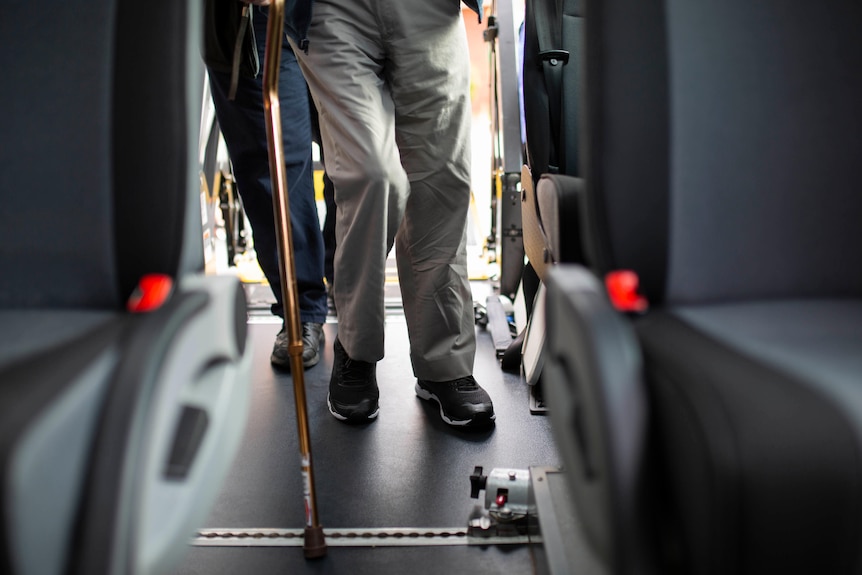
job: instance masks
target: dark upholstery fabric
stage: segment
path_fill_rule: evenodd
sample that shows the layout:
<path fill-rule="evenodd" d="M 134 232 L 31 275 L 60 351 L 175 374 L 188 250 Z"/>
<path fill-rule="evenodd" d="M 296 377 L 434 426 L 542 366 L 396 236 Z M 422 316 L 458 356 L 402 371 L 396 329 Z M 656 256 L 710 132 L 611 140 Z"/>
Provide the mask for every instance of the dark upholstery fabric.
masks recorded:
<path fill-rule="evenodd" d="M 202 69 L 186 61 L 186 28 L 189 8 L 185 2 L 159 0 L 159 9 L 153 9 L 153 2 L 118 2 L 117 24 L 122 33 L 117 36 L 117 59 L 113 74 L 115 78 L 113 121 L 115 168 L 113 185 L 116 192 L 116 222 L 118 283 L 117 292 L 124 302 L 144 273 L 177 274 L 184 257 L 182 249 L 193 242 L 184 241 L 184 230 L 194 226 L 187 226 L 188 167 L 194 159 L 187 156 L 189 148 L 189 99 L 200 100 L 199 92 L 187 94 L 191 82 L 186 76 Z M 161 97 L 169 85 L 171 97 Z M 202 251 L 199 269 L 203 266 Z"/>
<path fill-rule="evenodd" d="M 580 89 L 582 71 L 583 19 L 583 2 L 579 0 L 534 0 L 525 4 L 524 24 L 523 101 L 524 127 L 528 161 L 535 183 L 544 173 L 558 173 L 576 176 L 580 174 L 579 161 L 579 119 L 580 115 L 578 99 L 570 96 L 577 94 Z M 559 85 L 556 93 L 549 93 L 549 84 L 545 74 L 550 72 L 545 66 L 541 53 L 543 49 L 562 49 L 569 53 L 568 63 L 559 63 L 554 70 L 559 73 Z M 558 3 L 561 9 L 560 20 L 548 25 L 540 15 L 546 13 L 549 18 Z M 557 35 L 559 40 L 558 46 L 541 46 L 542 31 L 549 42 Z M 556 97 L 558 118 L 554 117 L 552 101 Z M 542 26 L 558 26 L 556 35 Z"/>
<path fill-rule="evenodd" d="M 587 183 L 587 208 L 586 237 L 588 260 L 594 262 L 601 275 L 612 269 L 633 268 L 639 272 L 643 291 L 653 302 L 662 298 L 666 275 L 669 177 L 668 152 L 668 98 L 666 52 L 664 35 L 665 17 L 661 0 L 619 0 L 611 2 L 585 2 L 586 27 L 584 124 L 586 132 L 582 147 L 584 176 Z"/>
<path fill-rule="evenodd" d="M 734 304 L 675 308 L 674 312 L 692 326 L 710 336 L 787 372 L 797 378 L 808 382 L 817 392 L 829 397 L 846 412 L 858 430 L 857 434 L 862 442 L 862 343 L 862 300 L 857 299 L 752 301 Z"/>
<path fill-rule="evenodd" d="M 44 5 L 30 2 L 4 2 L 0 8 L 0 34 L 5 48 L 0 53 L 3 81 L 0 87 L 0 106 L 3 110 L 0 137 L 6 146 L 19 146 L 0 153 L 0 187 L 4 203 L 0 215 L 0 258 L 5 273 L 0 274 L 0 307 L 71 307 L 116 308 L 122 304 L 145 272 L 175 273 L 179 264 L 187 194 L 177 192 L 187 189 L 186 98 L 164 97 L 167 84 L 179 90 L 187 84 L 187 62 L 175 58 L 184 51 L 186 37 L 159 29 L 182 21 L 132 2 L 118 3 L 84 0 L 71 4 Z M 183 2 L 163 2 L 164 9 L 186 14 Z M 46 19 L 44 10 L 62 12 Z M 146 39 L 169 38 L 169 42 Z M 114 24 L 123 26 L 118 35 Z"/>
<path fill-rule="evenodd" d="M 809 2 L 708 2 L 619 0 L 614 2 L 587 3 L 587 171 L 591 221 L 597 226 L 587 234 L 597 252 L 600 272 L 616 268 L 637 268 L 646 294 L 657 304 L 666 297 L 683 302 L 739 298 L 751 295 L 862 294 L 862 266 L 846 267 L 846 245 L 862 245 L 862 194 L 858 193 L 858 164 L 862 141 L 862 73 L 862 46 L 857 38 L 862 6 L 857 1 L 837 0 L 811 13 Z"/>
<path fill-rule="evenodd" d="M 0 153 L 0 267 L 0 307 L 83 307 L 112 308 L 118 305 L 114 284 L 113 227 L 111 189 L 111 136 L 113 27 L 113 3 L 94 0 L 68 3 L 3 2 L 0 6 L 0 37 L 3 41 L 0 62 L 3 77 L 0 87 L 0 139 L 4 147 Z M 44 12 L 55 11 L 56 17 L 46 18 Z"/>
<path fill-rule="evenodd" d="M 717 0 L 667 0 L 671 132 L 670 183 L 672 202 L 669 299 L 684 302 L 767 296 L 862 295 L 862 197 L 859 174 L 862 149 L 862 57 L 862 3 L 852 0 L 818 2 L 779 0 L 756 2 Z M 630 189 L 621 192 L 630 196 L 638 192 Z"/>
<path fill-rule="evenodd" d="M 862 524 L 862 420 L 857 384 L 854 400 L 847 376 L 862 373 L 857 366 L 862 353 L 861 302 L 841 306 L 826 302 L 798 307 L 789 302 L 779 306 L 753 304 L 671 312 L 653 312 L 637 324 L 650 384 L 653 414 L 667 466 L 668 488 L 681 526 L 689 569 L 692 574 L 761 573 L 857 573 L 862 564 L 858 539 Z M 783 361 L 773 352 L 784 353 L 788 342 L 795 342 L 796 366 Z M 837 368 L 821 361 L 830 354 L 853 359 Z M 843 333 L 854 334 L 843 346 Z M 847 319 L 835 321 L 843 309 Z"/>
<path fill-rule="evenodd" d="M 545 85 L 542 64 L 539 54 L 538 38 L 534 13 L 535 2 L 527 2 L 525 8 L 523 66 L 522 90 L 524 123 L 527 162 L 531 169 L 535 184 L 542 173 L 548 173 L 553 144 L 553 134 L 550 120 L 548 95 Z"/>
<path fill-rule="evenodd" d="M 562 39 L 564 48 L 569 52 L 569 62 L 566 66 L 562 79 L 562 86 L 563 94 L 561 104 L 562 126 L 562 150 L 565 155 L 565 159 L 562 164 L 562 173 L 575 176 L 581 176 L 580 157 L 580 123 L 583 113 L 579 108 L 578 98 L 568 99 L 565 94 L 580 94 L 583 72 L 583 2 L 579 0 L 569 0 L 563 2 L 562 15 Z"/>

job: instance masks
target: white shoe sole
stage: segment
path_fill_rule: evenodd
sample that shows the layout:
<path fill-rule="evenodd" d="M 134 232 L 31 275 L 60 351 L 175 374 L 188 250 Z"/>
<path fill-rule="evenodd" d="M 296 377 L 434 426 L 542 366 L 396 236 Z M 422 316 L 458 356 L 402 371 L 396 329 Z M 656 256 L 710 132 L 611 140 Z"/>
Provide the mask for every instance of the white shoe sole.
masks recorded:
<path fill-rule="evenodd" d="M 421 399 L 426 400 L 432 400 L 438 404 L 441 419 L 446 423 L 452 426 L 461 427 L 469 426 L 474 423 L 475 419 L 461 420 L 453 420 L 446 415 L 443 409 L 442 403 L 437 396 L 416 383 L 415 388 L 416 395 Z M 488 418 L 488 421 L 494 421 L 496 417 L 495 413 Z"/>

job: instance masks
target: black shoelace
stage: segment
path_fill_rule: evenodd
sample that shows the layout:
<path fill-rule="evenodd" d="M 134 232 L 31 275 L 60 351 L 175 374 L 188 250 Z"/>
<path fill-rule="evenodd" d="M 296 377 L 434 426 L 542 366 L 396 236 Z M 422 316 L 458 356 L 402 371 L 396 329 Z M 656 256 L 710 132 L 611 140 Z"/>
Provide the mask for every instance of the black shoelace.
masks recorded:
<path fill-rule="evenodd" d="M 374 368 L 374 364 L 366 362 L 354 360 L 347 357 L 343 365 L 342 374 L 343 384 L 348 386 L 353 385 L 365 385 L 369 383 L 371 374 Z"/>
<path fill-rule="evenodd" d="M 456 391 L 463 392 L 476 391 L 479 387 L 475 379 L 471 376 L 467 376 L 454 380 L 451 385 Z"/>

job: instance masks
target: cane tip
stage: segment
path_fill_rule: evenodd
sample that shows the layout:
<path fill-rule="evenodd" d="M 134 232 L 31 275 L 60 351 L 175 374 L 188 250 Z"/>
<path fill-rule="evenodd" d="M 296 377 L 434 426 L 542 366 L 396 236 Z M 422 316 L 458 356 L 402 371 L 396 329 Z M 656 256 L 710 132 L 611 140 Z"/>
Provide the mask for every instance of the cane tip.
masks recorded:
<path fill-rule="evenodd" d="M 303 544 L 304 554 L 306 559 L 313 559 L 323 557 L 327 554 L 327 547 L 322 526 L 316 526 L 314 527 L 306 527 L 304 533 L 304 546 Z"/>

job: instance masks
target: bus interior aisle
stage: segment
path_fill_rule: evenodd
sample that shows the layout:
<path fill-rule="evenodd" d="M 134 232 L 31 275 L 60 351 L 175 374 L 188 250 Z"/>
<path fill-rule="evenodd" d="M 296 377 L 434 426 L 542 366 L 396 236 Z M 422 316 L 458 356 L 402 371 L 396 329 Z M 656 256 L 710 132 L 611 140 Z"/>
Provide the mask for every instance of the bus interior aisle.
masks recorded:
<path fill-rule="evenodd" d="M 524 250 L 514 239 L 496 246 L 498 230 L 519 207 L 512 190 L 503 190 L 501 210 L 496 211 L 487 174 L 501 177 L 501 170 L 516 173 L 520 168 L 517 104 L 514 41 L 517 10 L 505 4 L 510 22 L 500 35 L 509 50 L 505 116 L 513 127 L 508 171 L 488 160 L 500 157 L 501 149 L 492 150 L 492 111 L 501 103 L 493 98 L 483 28 L 474 15 L 467 18 L 473 64 L 473 194 L 468 227 L 468 265 L 477 313 L 477 347 L 473 374 L 495 402 L 496 425 L 472 432 L 444 424 L 434 403 L 417 398 L 394 252 L 387 263 L 385 358 L 376 365 L 380 397 L 380 416 L 368 425 L 346 425 L 333 419 L 326 405 L 338 324 L 337 313 L 330 307 L 319 364 L 304 372 L 315 492 L 319 518 L 329 549 L 325 558 L 306 560 L 301 537 L 305 516 L 299 440 L 292 375 L 270 365 L 270 352 L 282 321 L 270 312 L 273 295 L 256 261 L 250 229 L 234 186 L 232 170 L 205 95 L 202 162 L 206 195 L 204 244 L 208 270 L 212 275 L 233 274 L 242 279 L 249 308 L 249 344 L 253 351 L 249 419 L 238 454 L 213 509 L 173 575 L 257 573 L 427 574 L 452 573 L 562 573 L 547 568 L 551 553 L 543 548 L 532 482 L 544 481 L 545 471 L 560 474 L 549 419 L 536 408 L 536 397 L 521 375 L 500 369 L 500 341 L 511 342 L 521 303 L 508 298 L 513 309 L 485 305 L 490 300 L 498 302 L 515 289 L 501 290 L 501 274 L 518 281 Z M 530 499 L 529 528 L 504 518 L 498 530 L 488 508 L 492 493 L 508 493 L 510 509 Z M 315 183 L 320 222 L 326 217 L 321 162 L 315 162 Z M 571 513 L 547 513 L 573 533 Z M 493 477 L 508 477 L 513 472 L 518 480 L 498 491 Z M 478 517 L 493 524 L 476 531 L 467 528 Z M 578 537 L 566 542 L 569 551 L 585 548 Z M 472 494 L 473 486 L 487 477 L 488 488 Z M 588 553 L 582 553 L 581 566 L 587 566 Z M 596 570 L 580 569 L 584 575 L 596 574 Z"/>
<path fill-rule="evenodd" d="M 405 321 L 401 307 L 389 303 L 386 328 L 386 357 L 378 364 L 377 373 L 380 389 L 380 414 L 376 422 L 355 427 L 337 422 L 327 411 L 326 398 L 333 357 L 332 344 L 337 332 L 337 318 L 331 315 L 324 329 L 326 338 L 320 363 L 305 372 L 317 505 L 326 534 L 381 528 L 405 529 L 421 540 L 430 532 L 465 532 L 471 512 L 485 498 L 472 499 L 470 478 L 475 466 L 524 469 L 534 466 L 554 466 L 557 461 L 547 417 L 529 413 L 529 391 L 521 377 L 501 371 L 488 333 L 478 326 L 475 376 L 495 400 L 496 426 L 482 431 L 462 431 L 443 424 L 434 406 L 415 397 Z M 255 529 L 301 529 L 304 519 L 301 472 L 291 374 L 275 370 L 268 361 L 273 339 L 281 325 L 262 307 L 253 311 L 249 321 L 250 342 L 254 349 L 249 422 L 238 455 L 203 532 L 235 533 L 231 543 L 199 537 L 174 575 L 246 573 L 417 573 L 536 573 L 537 550 L 531 544 L 461 545 L 453 536 L 451 544 L 427 546 L 420 540 L 409 546 L 336 547 L 332 536 L 326 558 L 304 560 L 302 548 L 283 536 L 256 540 L 251 534 Z M 475 283 L 474 296 L 486 287 L 484 282 Z"/>

